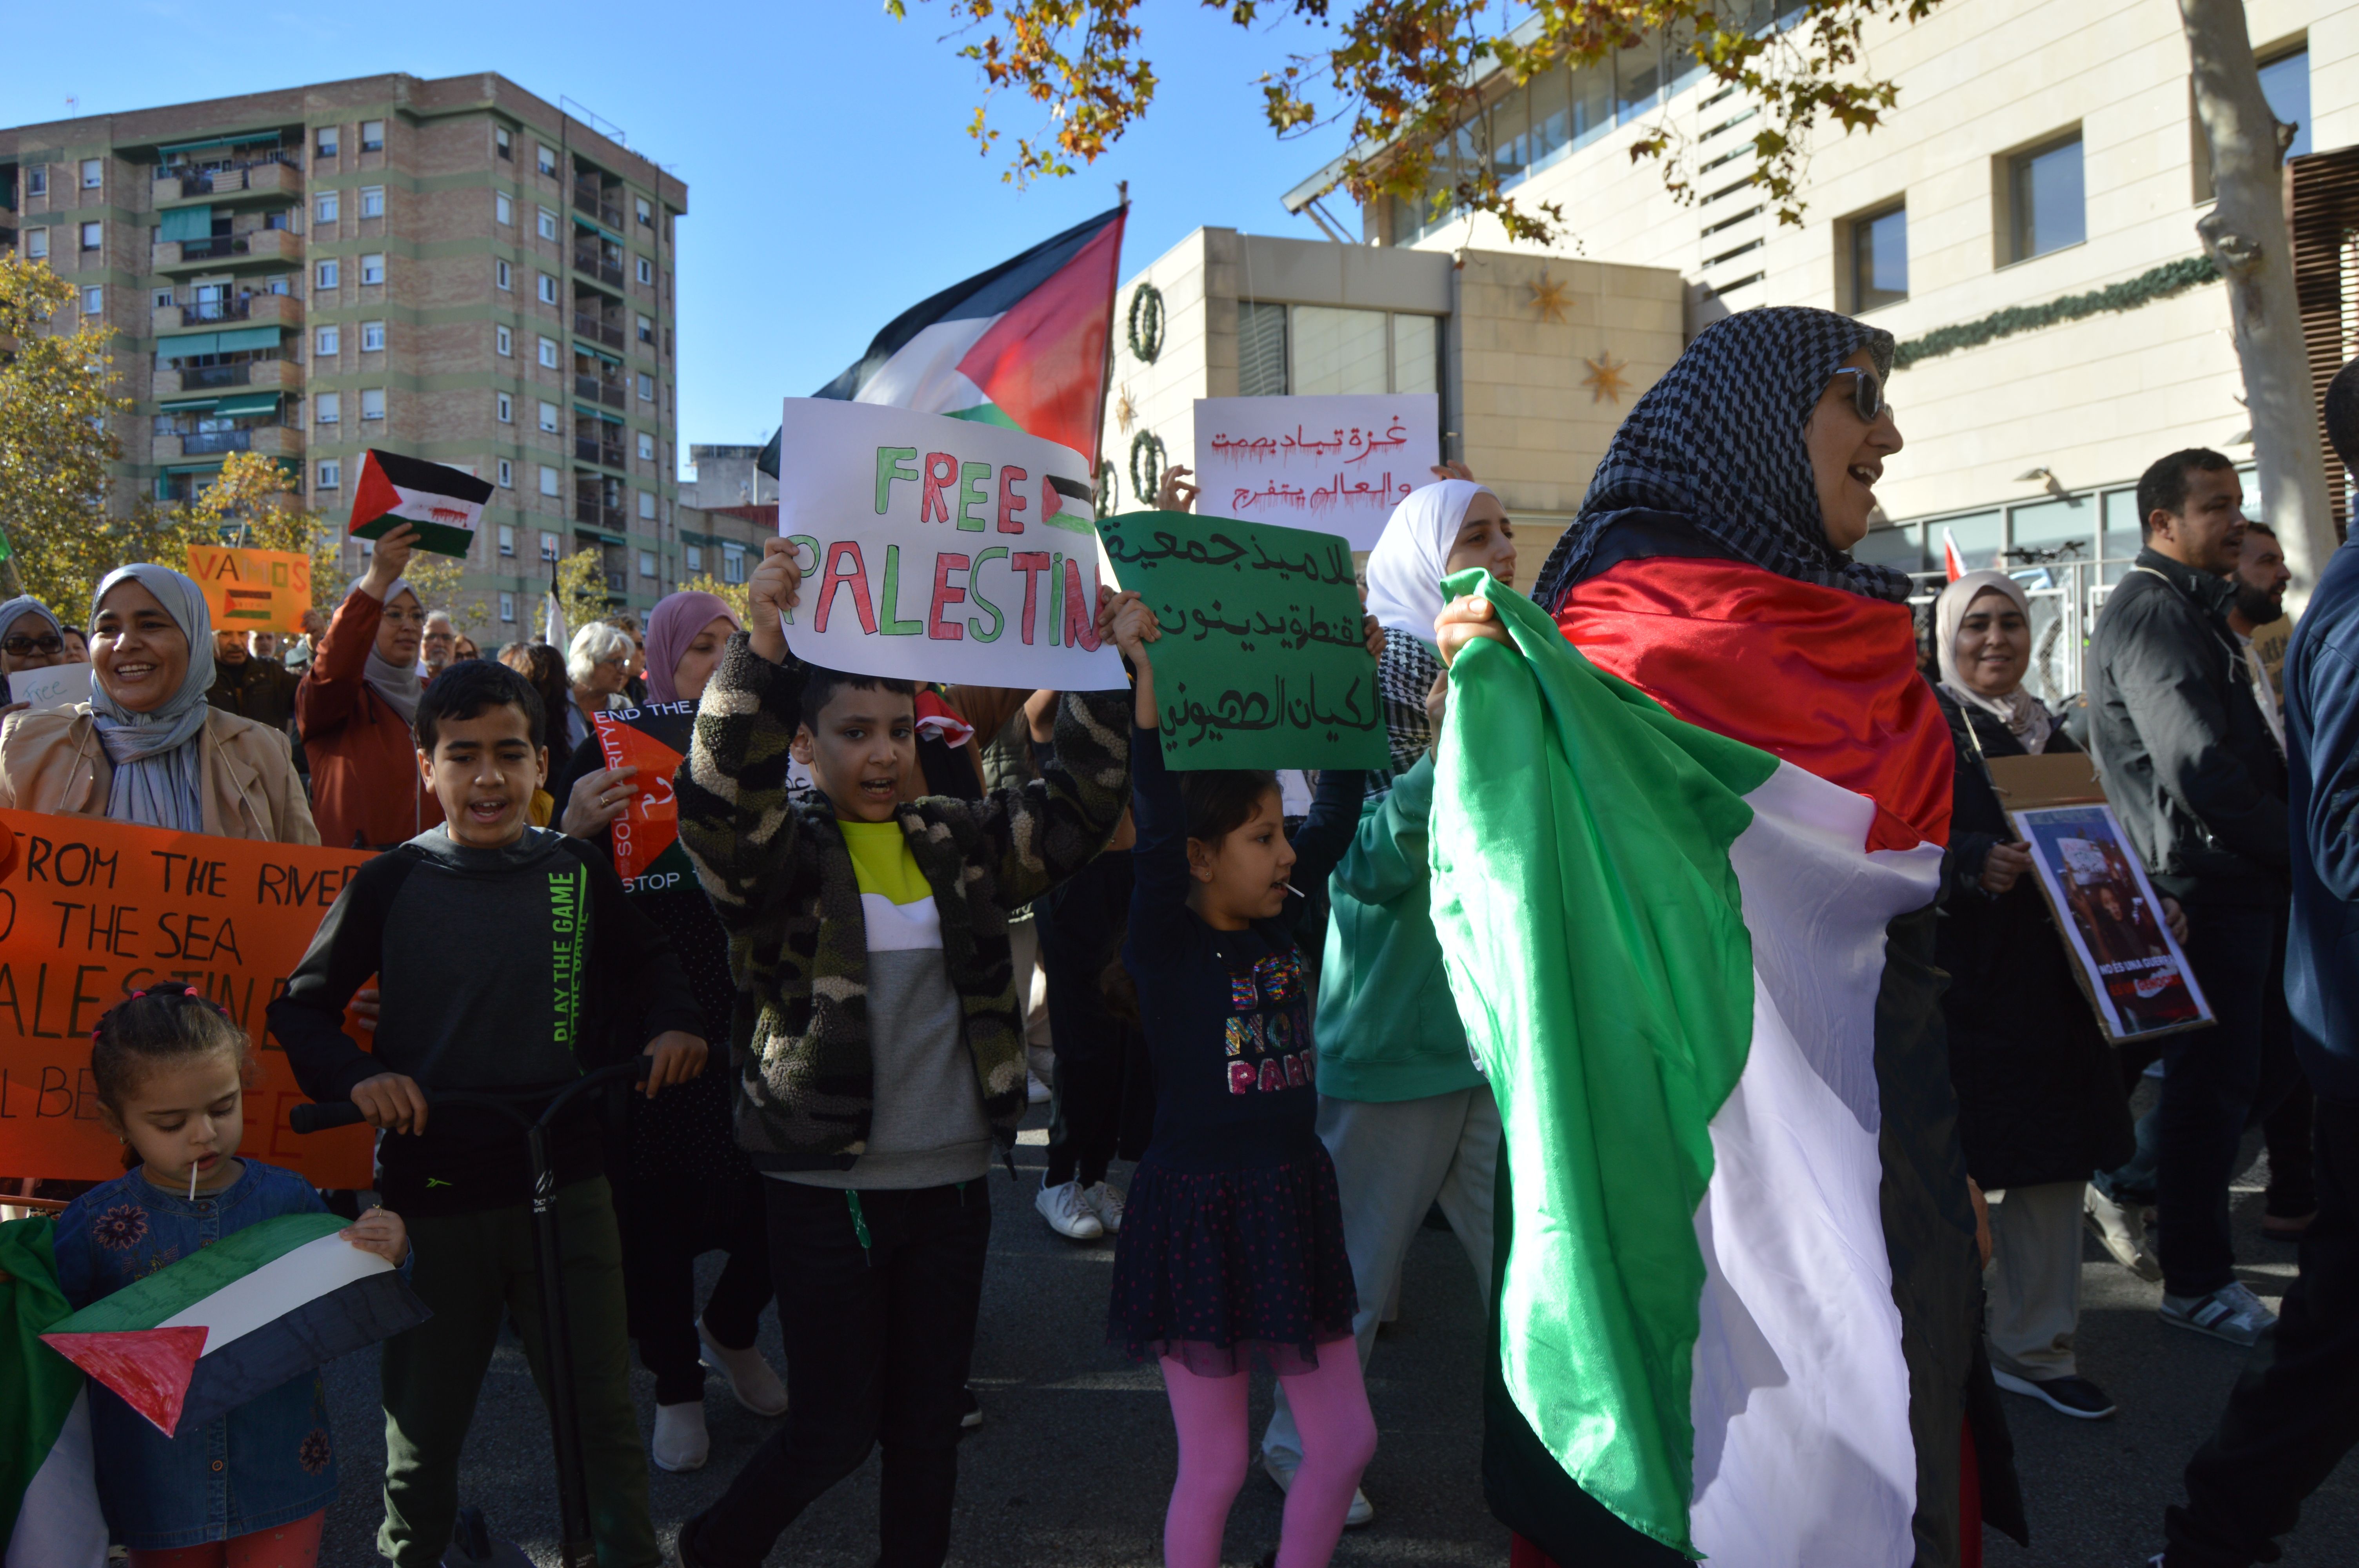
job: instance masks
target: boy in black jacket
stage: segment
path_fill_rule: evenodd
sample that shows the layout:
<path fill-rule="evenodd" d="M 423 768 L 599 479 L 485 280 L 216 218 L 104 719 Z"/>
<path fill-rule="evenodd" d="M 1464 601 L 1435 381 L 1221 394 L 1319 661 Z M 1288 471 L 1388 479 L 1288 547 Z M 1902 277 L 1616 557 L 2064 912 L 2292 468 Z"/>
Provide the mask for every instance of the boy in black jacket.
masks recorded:
<path fill-rule="evenodd" d="M 653 1061 L 646 1093 L 701 1072 L 706 1052 L 696 999 L 664 935 L 630 905 L 613 871 L 580 841 L 528 826 L 530 796 L 547 775 L 544 708 L 528 681 L 495 662 L 456 665 L 423 693 L 414 719 L 421 772 L 443 806 L 444 824 L 362 866 L 332 908 L 268 1020 L 305 1091 L 318 1100 L 351 1099 L 379 1130 L 377 1185 L 386 1203 L 409 1219 L 418 1248 L 413 1283 L 435 1313 L 431 1321 L 386 1342 L 381 1370 L 388 1457 L 379 1551 L 404 1568 L 438 1563 L 454 1529 L 459 1454 L 503 1315 L 513 1316 L 537 1379 L 548 1379 L 529 1214 L 530 1169 L 522 1134 L 496 1112 L 455 1106 L 429 1110 L 422 1089 L 551 1090 L 640 1044 Z M 619 1239 L 592 1112 L 583 1104 L 560 1121 L 551 1139 L 576 1389 L 598 1558 L 612 1568 L 654 1568 L 664 1562 L 649 1518 L 647 1472 L 630 1396 Z M 342 1029 L 345 1004 L 373 974 L 382 999 L 372 1050 L 363 1050 Z"/>

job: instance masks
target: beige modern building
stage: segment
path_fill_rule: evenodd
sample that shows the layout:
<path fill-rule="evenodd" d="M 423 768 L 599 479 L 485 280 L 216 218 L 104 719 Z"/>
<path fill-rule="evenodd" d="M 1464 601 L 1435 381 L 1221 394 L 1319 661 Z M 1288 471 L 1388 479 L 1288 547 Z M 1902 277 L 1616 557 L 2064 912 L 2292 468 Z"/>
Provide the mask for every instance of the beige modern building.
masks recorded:
<path fill-rule="evenodd" d="M 143 111 L 0 130 L 0 196 L 20 254 L 43 258 L 77 286 L 81 312 L 113 328 L 121 391 L 137 401 L 124 420 L 114 503 L 191 494 L 233 450 L 268 453 L 299 475 L 308 503 L 331 518 L 343 515 L 366 449 L 381 448 L 465 469 L 496 484 L 466 571 L 462 602 L 482 604 L 468 631 L 498 640 L 528 627 L 552 558 L 587 546 L 600 549 L 614 601 L 642 610 L 685 574 L 677 524 L 675 222 L 687 212 L 687 188 L 603 125 L 561 111 L 494 73 L 429 81 L 397 73 Z"/>

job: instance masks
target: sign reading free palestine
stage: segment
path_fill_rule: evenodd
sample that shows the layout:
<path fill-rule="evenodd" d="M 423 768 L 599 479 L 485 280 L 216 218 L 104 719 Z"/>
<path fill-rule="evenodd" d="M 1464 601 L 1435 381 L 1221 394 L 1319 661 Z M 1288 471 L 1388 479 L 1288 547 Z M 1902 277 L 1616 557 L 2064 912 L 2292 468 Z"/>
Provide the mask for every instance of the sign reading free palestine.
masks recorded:
<path fill-rule="evenodd" d="M 842 670 L 890 677 L 1029 689 L 1107 690 L 1127 686 L 1117 650 L 1095 637 L 1097 587 L 1108 579 L 1092 510 L 1088 462 L 1069 449 L 1000 425 L 829 398 L 785 400 L 779 448 L 779 534 L 795 544 L 802 577 L 799 607 L 785 619 L 788 641 L 799 660 Z"/>

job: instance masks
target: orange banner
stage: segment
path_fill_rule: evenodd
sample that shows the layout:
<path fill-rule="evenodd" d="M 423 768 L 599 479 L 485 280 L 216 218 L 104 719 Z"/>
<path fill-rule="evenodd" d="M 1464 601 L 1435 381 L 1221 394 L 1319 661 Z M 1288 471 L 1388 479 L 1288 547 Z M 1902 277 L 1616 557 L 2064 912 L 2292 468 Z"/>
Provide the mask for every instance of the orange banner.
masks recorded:
<path fill-rule="evenodd" d="M 302 632 L 302 614 L 311 607 L 311 559 L 303 553 L 191 545 L 187 547 L 188 572 L 202 590 L 215 631 Z"/>
<path fill-rule="evenodd" d="M 371 1184 L 373 1134 L 366 1127 L 299 1136 L 287 1124 L 289 1108 L 304 1101 L 281 1047 L 266 1037 L 266 1006 L 282 991 L 326 911 L 368 854 L 171 832 L 88 817 L 0 810 L 0 825 L 16 834 L 15 864 L 0 881 L 0 1175 L 89 1180 L 121 1174 L 121 1148 L 102 1124 L 89 1064 L 91 1034 L 102 1013 L 129 993 L 158 980 L 182 979 L 224 1007 L 257 1045 L 261 1078 L 247 1095 L 242 1153 L 296 1171 L 321 1188 L 365 1188 Z"/>

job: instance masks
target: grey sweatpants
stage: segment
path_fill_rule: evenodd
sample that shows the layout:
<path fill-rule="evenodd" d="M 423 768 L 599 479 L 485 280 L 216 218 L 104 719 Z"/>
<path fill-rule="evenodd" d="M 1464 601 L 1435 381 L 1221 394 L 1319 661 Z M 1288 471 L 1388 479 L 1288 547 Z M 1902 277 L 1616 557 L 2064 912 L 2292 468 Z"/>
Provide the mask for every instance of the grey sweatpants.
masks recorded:
<path fill-rule="evenodd" d="M 1992 1262 L 1985 1275 L 1990 1358 L 1995 1369 L 2036 1382 L 2077 1375 L 2074 1343 L 2080 1298 L 2083 1182 L 2074 1181 L 2012 1187 L 1988 1195 L 1994 1246 Z"/>
<path fill-rule="evenodd" d="M 1394 1297 L 1402 1260 L 1421 1222 L 1437 1201 L 1467 1253 L 1487 1313 L 1492 1271 L 1492 1195 L 1502 1129 L 1492 1092 L 1486 1086 L 1408 1101 L 1365 1102 L 1321 1097 L 1317 1129 L 1336 1169 L 1347 1250 L 1359 1303 L 1353 1322 L 1362 1367 L 1369 1361 L 1376 1327 Z M 1266 1461 L 1288 1472 L 1301 1463 L 1301 1444 L 1281 1385 L 1262 1446 Z M 1481 1323 L 1467 1325 L 1469 1332 L 1482 1333 Z"/>

